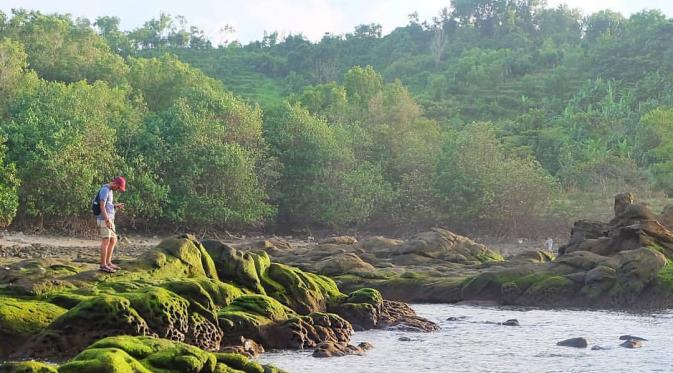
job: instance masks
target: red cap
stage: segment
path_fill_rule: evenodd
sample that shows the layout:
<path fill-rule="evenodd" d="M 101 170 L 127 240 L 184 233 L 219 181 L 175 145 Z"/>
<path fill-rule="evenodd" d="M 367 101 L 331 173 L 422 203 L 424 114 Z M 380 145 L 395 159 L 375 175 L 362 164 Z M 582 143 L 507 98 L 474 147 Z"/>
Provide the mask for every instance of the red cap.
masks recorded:
<path fill-rule="evenodd" d="M 118 176 L 113 179 L 112 182 L 116 184 L 122 192 L 125 192 L 126 190 L 126 181 L 124 177 L 122 176 Z"/>

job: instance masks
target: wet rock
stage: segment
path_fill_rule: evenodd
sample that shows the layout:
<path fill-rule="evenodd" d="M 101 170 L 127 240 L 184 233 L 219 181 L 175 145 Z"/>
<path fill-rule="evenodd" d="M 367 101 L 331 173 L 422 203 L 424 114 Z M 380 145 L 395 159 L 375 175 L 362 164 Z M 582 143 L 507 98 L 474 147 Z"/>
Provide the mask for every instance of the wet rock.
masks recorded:
<path fill-rule="evenodd" d="M 604 347 L 597 345 L 593 345 L 595 346 L 592 346 L 591 350 L 595 350 L 593 351 L 600 350 L 608 350 L 612 349 L 608 347 Z"/>
<path fill-rule="evenodd" d="M 588 340 L 582 337 L 578 337 L 576 338 L 572 338 L 557 342 L 558 347 L 559 346 L 569 347 L 580 348 L 586 348 L 588 345 Z"/>
<path fill-rule="evenodd" d="M 364 355 L 365 352 L 374 346 L 367 342 L 363 342 L 356 346 L 345 344 L 338 344 L 330 342 L 319 344 L 313 353 L 313 357 L 337 357 L 351 355 Z"/>
<path fill-rule="evenodd" d="M 502 323 L 502 325 L 507 326 L 520 326 L 520 324 L 518 320 L 516 319 L 509 319 Z"/>
<path fill-rule="evenodd" d="M 463 320 L 467 318 L 466 316 L 461 316 L 455 317 L 457 316 L 451 316 L 446 319 L 446 321 L 458 321 Z"/>
<path fill-rule="evenodd" d="M 228 345 L 221 348 L 220 352 L 232 353 L 241 354 L 250 357 L 255 357 L 264 352 L 264 348 L 260 344 L 253 340 L 243 337 L 240 338 L 240 343 L 232 345 Z"/>
<path fill-rule="evenodd" d="M 643 341 L 647 341 L 647 339 L 636 336 L 630 335 L 623 335 L 618 338 L 621 340 L 632 340 Z"/>
<path fill-rule="evenodd" d="M 439 325 L 417 315 L 411 307 L 405 303 L 401 302 L 384 300 L 382 306 L 380 321 L 378 327 L 388 329 L 392 328 L 396 330 L 422 332 L 429 332 L 439 330 Z"/>
<path fill-rule="evenodd" d="M 640 348 L 644 345 L 643 344 L 641 340 L 627 340 L 620 344 L 621 347 L 632 349 Z"/>
<path fill-rule="evenodd" d="M 408 342 L 413 340 L 409 337 L 401 337 L 397 339 L 399 340 L 397 341 Z"/>

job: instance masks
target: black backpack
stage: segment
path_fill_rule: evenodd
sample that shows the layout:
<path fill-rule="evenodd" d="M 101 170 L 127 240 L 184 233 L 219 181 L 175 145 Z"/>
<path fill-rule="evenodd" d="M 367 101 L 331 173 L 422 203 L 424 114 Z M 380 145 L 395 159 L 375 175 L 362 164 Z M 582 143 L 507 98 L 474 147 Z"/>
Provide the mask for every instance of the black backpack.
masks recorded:
<path fill-rule="evenodd" d="M 101 208 L 99 199 L 100 189 L 95 195 L 93 199 L 92 200 L 92 211 L 94 216 L 99 216 L 101 213 Z"/>

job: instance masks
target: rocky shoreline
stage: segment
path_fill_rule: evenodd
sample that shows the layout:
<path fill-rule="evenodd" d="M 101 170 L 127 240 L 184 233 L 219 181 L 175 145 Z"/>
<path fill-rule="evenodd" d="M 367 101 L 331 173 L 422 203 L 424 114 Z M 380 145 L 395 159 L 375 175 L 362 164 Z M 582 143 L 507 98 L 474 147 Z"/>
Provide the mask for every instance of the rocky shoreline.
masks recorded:
<path fill-rule="evenodd" d="M 435 324 L 419 317 L 406 304 L 385 300 L 375 289 L 360 289 L 349 294 L 342 293 L 332 279 L 272 261 L 264 251 L 240 251 L 223 242 L 215 241 L 200 242 L 190 235 L 165 240 L 139 257 L 119 263 L 125 269 L 112 275 L 96 271 L 95 264 L 48 258 L 18 260 L 3 266 L 0 277 L 0 360 L 46 359 L 62 363 L 59 367 L 31 361 L 4 363 L 3 371 L 115 372 L 125 369 L 129 371 L 204 372 L 272 372 L 278 370 L 251 362 L 248 358 L 266 349 L 316 349 L 315 356 L 335 356 L 362 352 L 372 346 L 351 346 L 349 342 L 354 330 L 395 327 L 408 328 L 419 331 L 431 331 L 437 328 Z"/>
<path fill-rule="evenodd" d="M 615 197 L 615 218 L 608 223 L 576 221 L 569 241 L 559 249 L 558 256 L 542 251 L 526 251 L 506 258 L 493 249 L 441 228 L 419 234 L 405 241 L 381 237 L 331 237 L 318 242 L 292 242 L 278 237 L 230 242 L 211 240 L 199 241 L 189 235 L 164 240 L 156 246 L 126 250 L 123 270 L 115 274 L 98 273 L 90 259 L 71 260 L 37 254 L 40 248 L 20 248 L 23 258 L 12 257 L 0 267 L 0 360 L 24 361 L 4 364 L 4 371 L 112 372 L 122 365 L 130 371 L 211 372 L 275 372 L 277 368 L 261 366 L 248 358 L 269 349 L 314 349 L 313 357 L 325 357 L 362 354 L 373 346 L 349 344 L 354 331 L 379 328 L 423 332 L 437 330 L 437 325 L 418 316 L 405 302 L 493 304 L 555 308 L 560 307 L 627 309 L 671 308 L 673 299 L 673 207 L 668 207 L 660 214 L 654 214 L 647 205 L 636 203 L 633 194 L 625 193 Z M 49 359 L 62 365 L 46 365 L 25 359 Z"/>
<path fill-rule="evenodd" d="M 655 214 L 649 206 L 636 202 L 633 193 L 623 193 L 615 197 L 615 217 L 608 223 L 580 220 L 574 224 L 569 241 L 559 248 L 558 255 L 540 250 L 529 250 L 505 258 L 497 251 L 446 230 L 437 228 L 403 241 L 382 237 L 366 237 L 359 240 L 345 236 L 328 238 L 318 243 L 296 247 L 286 242 L 275 240 L 239 243 L 238 247 L 253 247 L 264 250 L 274 259 L 306 270 L 331 276 L 341 288 L 347 291 L 368 287 L 377 289 L 388 299 L 406 302 L 431 303 L 469 303 L 533 307 L 647 310 L 673 307 L 673 218 L 673 206 L 667 206 L 661 214 Z"/>

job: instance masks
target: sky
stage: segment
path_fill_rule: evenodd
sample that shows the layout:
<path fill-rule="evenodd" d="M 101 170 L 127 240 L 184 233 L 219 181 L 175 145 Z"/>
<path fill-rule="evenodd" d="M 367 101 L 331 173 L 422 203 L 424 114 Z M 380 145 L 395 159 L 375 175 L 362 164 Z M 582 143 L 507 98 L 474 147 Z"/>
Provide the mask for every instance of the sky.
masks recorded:
<path fill-rule="evenodd" d="M 356 25 L 367 23 L 378 23 L 382 25 L 384 34 L 408 23 L 408 15 L 417 11 L 421 20 L 429 20 L 443 8 L 450 4 L 450 0 L 241 0 L 14 0 L 0 0 L 0 10 L 8 14 L 12 8 L 22 8 L 41 11 L 45 13 L 68 13 L 75 17 L 86 17 L 93 21 L 97 17 L 103 15 L 116 16 L 121 19 L 121 28 L 127 30 L 135 28 L 152 18 L 156 18 L 161 12 L 185 16 L 190 25 L 197 26 L 205 31 L 210 40 L 217 44 L 225 40 L 238 40 L 244 43 L 261 39 L 265 31 L 271 32 L 276 31 L 282 35 L 302 33 L 310 39 L 316 41 L 326 32 L 341 34 L 352 31 Z M 668 16 L 673 18 L 673 0 L 547 0 L 549 6 L 556 6 L 562 3 L 589 13 L 608 8 L 622 13 L 627 16 L 643 9 L 660 9 Z M 234 34 L 226 34 L 221 31 L 226 24 L 234 27 Z"/>

